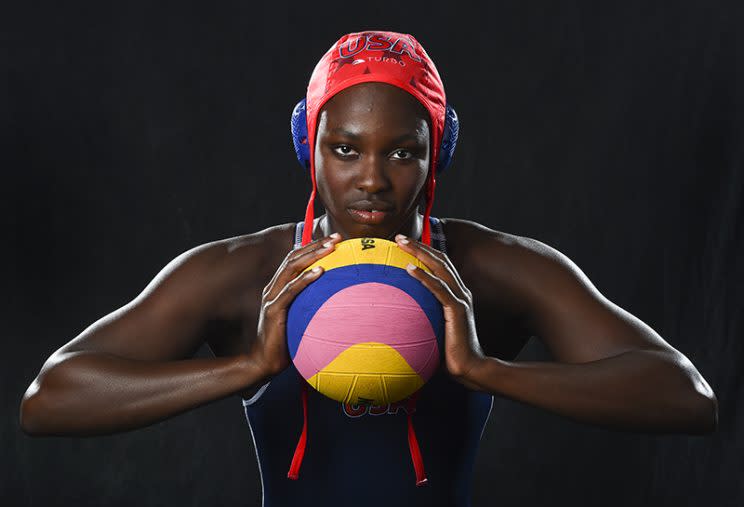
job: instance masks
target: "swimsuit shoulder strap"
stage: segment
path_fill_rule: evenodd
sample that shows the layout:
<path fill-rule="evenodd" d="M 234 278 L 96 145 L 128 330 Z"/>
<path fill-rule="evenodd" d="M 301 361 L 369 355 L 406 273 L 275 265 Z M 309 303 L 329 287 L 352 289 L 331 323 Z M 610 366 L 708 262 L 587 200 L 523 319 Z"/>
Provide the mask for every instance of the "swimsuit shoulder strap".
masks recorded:
<path fill-rule="evenodd" d="M 446 254 L 447 253 L 446 246 L 446 240 L 441 220 L 435 217 L 431 216 L 430 218 L 431 228 L 431 232 L 432 246 L 438 250 Z"/>
<path fill-rule="evenodd" d="M 297 222 L 295 229 L 294 242 L 293 247 L 293 251 L 301 247 L 302 236 L 304 227 L 304 222 L 300 221 L 302 222 Z"/>

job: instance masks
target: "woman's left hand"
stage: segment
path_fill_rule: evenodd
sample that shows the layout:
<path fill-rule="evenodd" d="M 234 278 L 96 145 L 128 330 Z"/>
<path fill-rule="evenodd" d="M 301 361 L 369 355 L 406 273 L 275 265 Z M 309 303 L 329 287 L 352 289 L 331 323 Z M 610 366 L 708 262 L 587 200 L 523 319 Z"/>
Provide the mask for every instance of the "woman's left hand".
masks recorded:
<path fill-rule="evenodd" d="M 395 239 L 400 248 L 418 259 L 429 269 L 431 273 L 410 264 L 406 270 L 435 295 L 442 305 L 445 322 L 445 362 L 447 370 L 454 378 L 467 387 L 477 390 L 477 386 L 468 380 L 470 373 L 485 360 L 477 335 L 474 317 L 472 294 L 464 284 L 456 269 L 446 254 L 424 244 L 398 234 Z"/>

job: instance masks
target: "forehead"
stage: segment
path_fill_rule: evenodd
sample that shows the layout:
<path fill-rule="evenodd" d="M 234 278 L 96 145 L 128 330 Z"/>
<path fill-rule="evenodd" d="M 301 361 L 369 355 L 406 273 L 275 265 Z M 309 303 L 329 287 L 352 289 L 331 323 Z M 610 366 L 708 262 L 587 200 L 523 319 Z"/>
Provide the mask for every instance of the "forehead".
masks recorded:
<path fill-rule="evenodd" d="M 354 126 L 372 130 L 379 128 L 402 130 L 424 130 L 428 134 L 430 117 L 426 108 L 411 94 L 395 86 L 384 83 L 371 82 L 357 84 L 343 90 L 328 100 L 321 109 L 318 118 L 318 131 L 347 126 Z"/>

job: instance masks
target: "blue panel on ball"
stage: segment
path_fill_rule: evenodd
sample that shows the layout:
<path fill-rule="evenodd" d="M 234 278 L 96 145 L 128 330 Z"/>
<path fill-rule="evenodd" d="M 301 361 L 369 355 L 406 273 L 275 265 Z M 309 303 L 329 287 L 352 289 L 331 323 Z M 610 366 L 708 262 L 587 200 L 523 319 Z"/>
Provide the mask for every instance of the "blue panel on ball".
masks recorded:
<path fill-rule="evenodd" d="M 331 297 L 339 291 L 357 284 L 374 282 L 387 284 L 402 290 L 413 298 L 425 313 L 437 338 L 439 350 L 443 352 L 444 342 L 444 319 L 441 305 L 433 294 L 403 269 L 392 266 L 375 264 L 355 264 L 329 270 L 321 275 L 319 279 L 312 283 L 295 298 L 288 311 L 286 330 L 290 357 L 294 359 L 307 326 L 320 307 Z"/>

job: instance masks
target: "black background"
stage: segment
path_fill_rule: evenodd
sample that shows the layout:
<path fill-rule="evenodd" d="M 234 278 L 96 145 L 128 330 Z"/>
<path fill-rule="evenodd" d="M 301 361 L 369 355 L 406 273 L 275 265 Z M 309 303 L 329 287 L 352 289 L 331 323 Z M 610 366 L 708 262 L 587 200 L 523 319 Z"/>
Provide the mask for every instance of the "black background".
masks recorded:
<path fill-rule="evenodd" d="M 744 94 L 740 7 L 732 2 L 585 2 L 544 0 L 532 2 L 490 2 L 471 8 L 467 2 L 306 4 L 293 6 L 280 2 L 29 2 L 2 10 L 0 123 L 2 130 L 2 328 L 0 484 L 4 505 L 199 505 L 260 505 L 260 480 L 249 430 L 238 397 L 218 401 L 154 426 L 118 435 L 93 438 L 29 438 L 19 430 L 17 405 L 47 356 L 98 318 L 131 300 L 171 258 L 198 244 L 302 218 L 310 182 L 295 161 L 288 130 L 290 110 L 302 95 L 317 58 L 344 32 L 385 28 L 414 34 L 436 62 L 463 126 L 453 165 L 440 181 L 434 215 L 470 218 L 495 229 L 540 239 L 571 257 L 607 297 L 645 321 L 694 362 L 720 398 L 720 429 L 710 436 L 654 435 L 613 432 L 576 423 L 497 396 L 478 459 L 473 492 L 474 506 L 625 505 L 744 505 L 744 440 L 742 436 L 744 277 L 742 271 Z M 541 343 L 533 339 L 518 359 L 551 360 Z"/>

